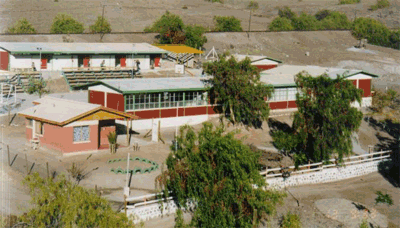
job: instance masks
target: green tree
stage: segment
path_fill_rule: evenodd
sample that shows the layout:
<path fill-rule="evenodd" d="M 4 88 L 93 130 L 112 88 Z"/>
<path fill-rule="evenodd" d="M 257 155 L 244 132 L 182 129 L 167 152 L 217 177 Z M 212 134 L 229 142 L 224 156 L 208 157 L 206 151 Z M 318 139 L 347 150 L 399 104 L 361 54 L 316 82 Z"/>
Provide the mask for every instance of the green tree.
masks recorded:
<path fill-rule="evenodd" d="M 376 4 L 371 6 L 370 8 L 372 11 L 380 9 L 389 7 L 390 6 L 390 2 L 387 0 L 377 0 Z"/>
<path fill-rule="evenodd" d="M 61 34 L 79 33 L 83 33 L 84 29 L 84 25 L 83 24 L 79 22 L 71 16 L 67 14 L 62 13 L 58 13 L 60 14 L 57 14 L 53 21 L 50 32 L 52 33 Z"/>
<path fill-rule="evenodd" d="M 331 79 L 326 75 L 322 75 L 318 77 L 312 77 L 307 72 L 302 72 L 297 75 L 296 84 L 302 93 L 296 95 L 296 102 L 298 109 L 294 116 L 292 132 L 288 132 L 278 131 L 273 133 L 274 143 L 278 149 L 295 154 L 295 162 L 296 166 L 309 160 L 315 162 L 326 161 L 330 159 L 332 154 L 337 154 L 340 162 L 342 161 L 344 155 L 348 155 L 352 153 L 352 147 L 351 136 L 359 127 L 361 123 L 363 115 L 357 108 L 351 107 L 351 103 L 356 101 L 361 102 L 362 94 L 362 90 L 355 88 L 351 81 L 345 80 L 343 76 L 339 76 L 335 79 Z"/>
<path fill-rule="evenodd" d="M 261 125 L 262 121 L 267 120 L 269 113 L 269 107 L 264 98 L 271 97 L 272 88 L 263 84 L 260 80 L 260 76 L 258 68 L 251 65 L 251 61 L 247 58 L 239 62 L 237 62 L 235 58 L 231 57 L 228 61 L 224 57 L 217 61 L 210 63 L 206 63 L 202 66 L 205 72 L 213 77 L 209 82 L 210 87 L 209 92 L 211 102 L 219 104 L 222 108 L 226 118 L 233 123 L 241 123 L 248 126 L 257 127 Z"/>
<path fill-rule="evenodd" d="M 321 24 L 324 29 L 350 29 L 351 27 L 351 23 L 347 17 L 346 14 L 339 12 L 331 12 L 331 13 L 321 20 Z"/>
<path fill-rule="evenodd" d="M 185 45 L 195 48 L 199 48 L 198 49 L 202 48 L 207 41 L 207 39 L 204 35 L 204 34 L 206 30 L 204 27 L 197 25 L 189 25 L 185 27 Z"/>
<path fill-rule="evenodd" d="M 320 23 L 314 16 L 306 14 L 305 12 L 301 13 L 299 17 L 291 19 L 295 30 L 296 30 L 315 31 L 320 29 L 321 28 L 321 24 Z"/>
<path fill-rule="evenodd" d="M 363 39 L 367 39 L 369 43 L 381 46 L 390 47 L 391 45 L 389 41 L 391 33 L 390 31 L 385 25 L 378 21 L 374 19 L 370 18 L 358 18 L 353 22 L 352 29 L 352 34 L 355 38 L 359 40 Z"/>
<path fill-rule="evenodd" d="M 115 213 L 105 198 L 100 197 L 92 190 L 88 190 L 84 188 L 67 181 L 64 175 L 59 176 L 57 181 L 50 179 L 42 179 L 38 173 L 26 177 L 24 183 L 29 187 L 33 208 L 19 218 L 21 221 L 26 223 L 30 227 L 133 227 L 133 225 L 128 219 L 124 213 Z"/>
<path fill-rule="evenodd" d="M 186 125 L 180 128 L 180 135 L 177 139 L 178 150 L 173 149 L 166 161 L 168 167 L 165 192 L 171 191 L 175 201 L 179 208 L 187 208 L 187 201 L 196 202 L 196 207 L 189 227 L 251 227 L 258 224 L 263 215 L 274 214 L 275 206 L 283 201 L 284 193 L 270 190 L 265 190 L 266 182 L 259 172 L 261 167 L 259 163 L 260 153 L 254 152 L 246 145 L 234 137 L 235 132 L 225 133 L 223 126 L 215 127 L 210 123 L 204 123 L 200 132 L 196 134 L 192 127 Z"/>
<path fill-rule="evenodd" d="M 113 30 L 111 30 L 111 26 L 107 19 L 102 17 L 103 16 L 98 16 L 98 17 L 95 23 L 89 27 L 90 31 L 93 33 L 109 33 Z"/>
<path fill-rule="evenodd" d="M 296 13 L 295 13 L 287 6 L 286 6 L 282 8 L 279 8 L 278 13 L 279 17 L 284 18 L 288 18 L 286 19 L 292 20 L 297 17 Z"/>
<path fill-rule="evenodd" d="M 233 16 L 214 16 L 215 31 L 228 32 L 238 32 L 242 31 L 241 22 L 241 21 Z"/>
<path fill-rule="evenodd" d="M 42 78 L 38 79 L 32 76 L 29 78 L 28 85 L 25 86 L 25 89 L 28 94 L 38 94 L 40 99 L 42 95 L 45 94 L 49 93 L 49 90 L 45 88 L 47 84 Z"/>
<path fill-rule="evenodd" d="M 36 32 L 36 30 L 32 25 L 27 19 L 23 17 L 14 24 L 14 26 L 8 28 L 8 29 L 7 33 L 12 34 L 35 34 Z"/>
<path fill-rule="evenodd" d="M 287 18 L 283 17 L 277 17 L 270 23 L 269 28 L 270 31 L 290 31 L 294 29 L 294 28 L 291 21 Z"/>
<path fill-rule="evenodd" d="M 400 30 L 396 30 L 398 31 L 392 31 L 389 38 L 390 47 L 394 49 L 400 49 Z"/>
<path fill-rule="evenodd" d="M 179 15 L 173 14 L 168 11 L 166 11 L 166 13 L 159 18 L 159 19 L 154 22 L 152 26 L 145 29 L 145 32 L 156 32 L 160 34 L 159 41 L 160 44 L 183 44 L 185 41 L 184 30 L 185 26 L 182 20 Z"/>

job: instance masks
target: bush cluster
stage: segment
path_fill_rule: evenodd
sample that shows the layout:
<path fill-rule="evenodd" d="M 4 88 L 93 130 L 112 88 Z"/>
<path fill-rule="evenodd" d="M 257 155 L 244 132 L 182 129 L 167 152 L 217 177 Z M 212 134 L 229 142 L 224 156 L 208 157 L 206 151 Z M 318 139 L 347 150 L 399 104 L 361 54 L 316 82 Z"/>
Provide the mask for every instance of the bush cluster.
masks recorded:
<path fill-rule="evenodd" d="M 313 16 L 302 12 L 299 16 L 286 6 L 278 10 L 278 14 L 279 16 L 273 20 L 269 26 L 270 31 L 289 31 L 293 30 L 312 31 L 330 29 L 349 29 L 351 26 L 351 22 L 344 13 L 326 10 L 322 10 L 318 12 Z"/>
<path fill-rule="evenodd" d="M 283 216 L 281 223 L 281 228 L 300 228 L 302 227 L 301 222 L 299 215 L 288 212 L 287 214 Z"/>
<path fill-rule="evenodd" d="M 374 11 L 375 10 L 376 10 L 389 7 L 390 6 L 390 2 L 387 0 L 377 0 L 376 4 L 371 6 L 370 9 Z"/>

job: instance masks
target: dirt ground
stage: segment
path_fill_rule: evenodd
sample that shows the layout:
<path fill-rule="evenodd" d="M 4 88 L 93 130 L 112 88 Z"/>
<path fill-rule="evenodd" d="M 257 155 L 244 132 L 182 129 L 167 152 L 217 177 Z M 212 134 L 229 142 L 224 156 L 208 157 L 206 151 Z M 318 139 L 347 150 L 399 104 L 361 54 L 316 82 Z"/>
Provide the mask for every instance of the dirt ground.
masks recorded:
<path fill-rule="evenodd" d="M 227 16 L 234 16 L 241 20 L 242 28 L 248 31 L 249 13 L 246 8 L 251 0 L 224 0 L 224 4 L 205 1 L 175 0 L 139 0 L 135 1 L 125 0 L 108 0 L 106 4 L 104 15 L 110 22 L 113 32 L 123 32 L 142 31 L 145 27 L 150 25 L 157 19 L 167 10 L 173 13 L 180 15 L 184 22 L 188 24 L 200 24 L 207 27 L 213 27 L 213 17 L 218 15 Z M 87 32 L 90 25 L 94 23 L 98 16 L 102 15 L 102 2 L 91 0 L 87 1 L 69 0 L 43 0 L 39 1 L 29 0 L 4 0 L 0 2 L 0 18 L 3 23 L 0 26 L 0 32 L 5 32 L 7 28 L 13 24 L 21 17 L 26 17 L 40 33 L 49 32 L 54 17 L 61 12 L 70 14 L 84 24 Z M 338 0 L 282 0 L 278 1 L 262 0 L 258 0 L 259 5 L 259 9 L 255 11 L 251 21 L 251 30 L 266 30 L 270 22 L 277 16 L 279 7 L 290 6 L 295 13 L 305 12 L 313 14 L 322 9 L 335 10 L 346 13 L 350 20 L 356 17 L 369 17 L 377 19 L 385 23 L 390 27 L 398 27 L 400 15 L 398 1 L 391 1 L 391 7 L 371 12 L 367 9 L 377 1 L 373 0 L 363 0 L 360 4 L 344 5 L 338 5 Z M 187 9 L 182 9 L 183 6 L 187 6 Z M 121 4 L 116 7 L 116 3 Z"/>

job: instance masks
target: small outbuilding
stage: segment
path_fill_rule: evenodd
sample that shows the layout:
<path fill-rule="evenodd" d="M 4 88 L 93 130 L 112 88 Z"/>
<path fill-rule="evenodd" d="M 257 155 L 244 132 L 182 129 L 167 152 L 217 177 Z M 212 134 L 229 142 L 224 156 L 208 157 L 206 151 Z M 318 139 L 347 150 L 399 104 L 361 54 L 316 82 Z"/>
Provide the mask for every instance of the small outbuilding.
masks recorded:
<path fill-rule="evenodd" d="M 92 104 L 47 96 L 33 102 L 35 105 L 17 114 L 26 118 L 26 138 L 33 143 L 39 143 L 40 146 L 44 146 L 50 149 L 60 150 L 64 153 L 83 151 L 90 151 L 108 148 L 109 144 L 107 135 L 111 132 L 116 131 L 116 127 L 115 120 L 124 120 L 129 123 L 131 119 L 136 119 L 135 115 L 122 112 L 96 104 Z M 129 131 L 127 135 L 129 138 Z"/>
<path fill-rule="evenodd" d="M 243 60 L 247 57 L 250 59 L 251 63 L 251 65 L 255 66 L 260 69 L 262 70 L 266 70 L 271 69 L 277 67 L 280 63 L 281 65 L 282 61 L 267 57 L 267 56 L 246 55 L 237 54 L 234 54 L 232 55 L 237 61 L 241 61 Z"/>

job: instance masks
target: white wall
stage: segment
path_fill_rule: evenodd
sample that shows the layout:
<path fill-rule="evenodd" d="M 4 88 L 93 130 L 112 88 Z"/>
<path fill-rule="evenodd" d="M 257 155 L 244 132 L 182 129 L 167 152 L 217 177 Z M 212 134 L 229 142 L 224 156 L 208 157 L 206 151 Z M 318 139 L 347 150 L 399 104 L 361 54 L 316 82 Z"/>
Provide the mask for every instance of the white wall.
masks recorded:
<path fill-rule="evenodd" d="M 50 64 L 48 64 L 48 69 L 55 70 L 62 70 L 62 68 L 67 68 L 76 67 L 77 65 L 77 56 L 65 55 L 55 55 L 51 57 Z"/>
<path fill-rule="evenodd" d="M 94 55 L 90 57 L 91 59 L 91 67 L 100 67 L 103 60 L 105 60 L 105 66 L 108 67 L 115 67 L 115 56 L 113 55 Z"/>
<path fill-rule="evenodd" d="M 190 125 L 194 125 L 199 124 L 208 120 L 209 119 L 209 115 L 198 115 L 196 116 L 176 117 L 168 118 L 154 119 L 154 121 L 161 121 L 161 128 L 180 126 L 187 124 Z M 141 130 L 152 129 L 152 123 L 153 119 L 148 119 L 142 120 L 138 119 L 140 120 L 133 120 L 132 123 L 132 130 Z M 126 126 L 126 121 L 115 120 L 117 121 L 115 122 Z"/>
<path fill-rule="evenodd" d="M 41 62 L 40 64 L 39 54 L 38 56 L 24 55 L 10 55 L 10 68 L 31 68 L 32 66 L 32 62 L 34 62 L 36 69 L 39 70 L 40 68 Z"/>
<path fill-rule="evenodd" d="M 362 73 L 358 73 L 360 74 L 357 74 L 353 76 L 347 78 L 345 78 L 349 80 L 362 79 L 372 79 L 373 77 L 366 75 Z"/>
<path fill-rule="evenodd" d="M 136 60 L 139 60 L 140 62 L 140 68 L 143 69 L 150 69 L 150 55 L 133 55 L 133 59 L 132 60 L 132 55 L 129 55 L 128 53 L 127 58 L 127 63 L 126 61 L 127 67 L 136 67 Z"/>

